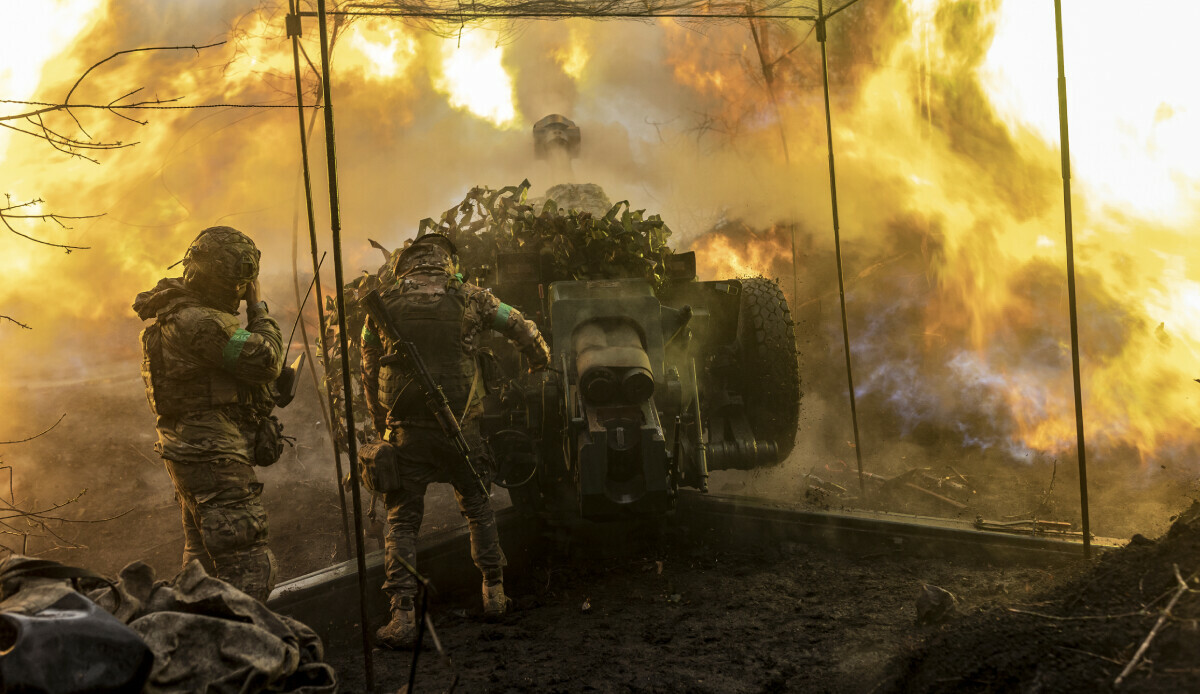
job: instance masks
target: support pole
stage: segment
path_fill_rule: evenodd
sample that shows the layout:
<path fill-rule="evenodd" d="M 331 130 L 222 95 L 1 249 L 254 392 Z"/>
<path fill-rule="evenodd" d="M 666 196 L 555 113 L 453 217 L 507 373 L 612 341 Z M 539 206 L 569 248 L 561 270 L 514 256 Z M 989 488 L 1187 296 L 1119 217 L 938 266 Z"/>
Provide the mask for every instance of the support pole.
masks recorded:
<path fill-rule="evenodd" d="M 328 364 L 328 351 L 325 338 L 325 328 L 324 299 L 319 271 L 318 249 L 316 236 L 308 150 L 308 137 L 305 126 L 303 96 L 299 59 L 299 38 L 301 34 L 300 17 L 295 14 L 296 8 L 292 6 L 287 21 L 287 29 L 292 42 L 293 53 L 304 189 L 306 198 L 307 217 L 314 276 L 314 284 L 317 297 L 316 304 L 319 322 L 318 346 L 321 352 L 322 364 Z M 323 390 L 328 400 L 328 410 L 329 428 L 334 451 L 334 458 L 340 511 L 347 555 L 355 550 L 350 533 L 345 490 L 342 483 L 344 473 L 333 418 L 337 416 L 332 391 L 327 387 Z"/>
<path fill-rule="evenodd" d="M 828 150 L 828 159 L 834 236 L 841 318 L 845 355 L 857 467 L 861 496 L 865 499 L 866 494 L 856 404 L 847 318 L 840 240 L 840 228 L 837 199 L 834 153 L 832 139 L 831 116 L 828 67 L 826 44 L 826 17 L 823 11 L 823 0 L 818 0 L 818 17 L 816 21 L 816 35 L 821 48 L 823 87 Z"/>
<path fill-rule="evenodd" d="M 367 692 L 376 692 L 375 687 L 366 598 L 366 571 L 359 473 L 356 461 L 357 445 L 353 407 L 350 361 L 345 308 L 344 281 L 340 234 L 341 230 L 337 177 L 333 111 L 331 95 L 329 45 L 327 29 L 325 0 L 318 0 L 318 15 L 321 53 L 325 138 L 326 142 L 332 242 L 333 247 L 340 346 L 341 350 L 343 390 L 347 431 L 347 441 L 353 510 L 360 617 L 366 687 Z"/>
<path fill-rule="evenodd" d="M 1082 405 L 1076 291 L 1073 244 L 1072 204 L 1066 84 L 1061 11 L 1061 0 L 1055 0 L 1056 41 L 1057 45 L 1058 89 L 1062 171 L 1064 202 L 1066 259 L 1072 363 L 1073 388 L 1076 424 L 1080 491 L 1080 503 L 1084 558 L 1091 558 L 1091 545 L 1085 441 Z"/>

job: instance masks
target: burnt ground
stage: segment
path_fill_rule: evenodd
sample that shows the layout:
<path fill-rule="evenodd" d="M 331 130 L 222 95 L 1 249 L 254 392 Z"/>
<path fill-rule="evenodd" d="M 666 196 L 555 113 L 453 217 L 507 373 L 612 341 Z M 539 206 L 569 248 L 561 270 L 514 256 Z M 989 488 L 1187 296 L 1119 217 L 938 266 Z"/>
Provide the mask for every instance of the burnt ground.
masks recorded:
<path fill-rule="evenodd" d="M 1157 541 L 1136 535 L 1128 546 L 1106 555 L 1091 570 L 1057 583 L 1032 599 L 1008 607 L 992 606 L 969 615 L 913 647 L 897 663 L 885 692 L 1107 692 L 1200 692 L 1200 581 L 1200 505 L 1198 501 Z M 1143 642 L 1148 646 L 1118 687 L 1116 681 L 1134 659 Z"/>
<path fill-rule="evenodd" d="M 966 610 L 1024 598 L 1064 569 L 963 564 L 943 559 L 920 559 L 890 552 L 860 555 L 795 544 L 730 547 L 708 544 L 704 539 L 673 535 L 653 548 L 576 547 L 568 554 L 553 549 L 523 573 L 509 572 L 506 583 L 515 607 L 500 623 L 483 622 L 476 594 L 448 596 L 433 604 L 431 615 L 453 665 L 431 653 L 422 654 L 417 690 L 445 691 L 457 673 L 458 691 L 471 692 L 777 692 L 869 692 L 883 684 L 890 659 L 912 648 L 937 627 L 917 627 L 917 601 L 924 584 L 935 584 L 956 593 Z M 334 636 L 326 656 L 339 672 L 346 691 L 362 691 L 362 657 L 357 633 Z M 382 691 L 396 691 L 407 679 L 411 653 L 375 650 L 376 676 Z"/>

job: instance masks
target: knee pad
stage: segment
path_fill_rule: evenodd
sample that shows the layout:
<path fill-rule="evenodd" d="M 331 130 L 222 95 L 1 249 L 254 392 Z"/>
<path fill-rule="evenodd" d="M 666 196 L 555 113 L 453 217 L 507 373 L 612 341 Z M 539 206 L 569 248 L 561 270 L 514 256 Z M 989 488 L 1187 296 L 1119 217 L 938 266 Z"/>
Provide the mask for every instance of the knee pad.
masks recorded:
<path fill-rule="evenodd" d="M 198 504 L 197 512 L 206 549 L 215 559 L 219 556 L 249 549 L 260 545 L 265 547 L 268 534 L 268 527 L 266 513 L 259 497 L 248 490 L 238 490 L 246 492 L 235 498 L 229 498 L 224 494 L 216 498 Z"/>
<path fill-rule="evenodd" d="M 217 577 L 223 580 L 261 602 L 265 602 L 276 583 L 277 573 L 277 563 L 273 553 L 267 547 L 258 547 L 250 550 L 233 553 L 223 556 L 217 566 Z"/>

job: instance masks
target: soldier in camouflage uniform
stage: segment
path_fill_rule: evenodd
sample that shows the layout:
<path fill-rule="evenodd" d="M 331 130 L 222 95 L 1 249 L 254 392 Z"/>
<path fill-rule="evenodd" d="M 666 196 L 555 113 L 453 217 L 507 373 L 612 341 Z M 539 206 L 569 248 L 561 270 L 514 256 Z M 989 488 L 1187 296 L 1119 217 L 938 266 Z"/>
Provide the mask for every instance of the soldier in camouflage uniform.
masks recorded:
<path fill-rule="evenodd" d="M 503 592 L 503 568 L 506 564 L 489 498 L 479 488 L 464 465 L 453 465 L 458 453 L 433 418 L 412 377 L 395 366 L 380 366 L 380 358 L 390 350 L 369 318 L 364 326 L 362 345 L 364 389 L 376 431 L 394 444 L 403 486 L 384 495 L 388 511 L 383 590 L 390 597 L 391 621 L 376 633 L 381 643 L 394 649 L 414 646 L 416 630 L 413 602 L 417 584 L 398 559 L 415 565 L 415 542 L 423 516 L 425 488 L 432 482 L 451 482 L 461 510 L 468 521 L 472 558 L 483 575 L 484 614 L 495 617 L 506 612 L 508 601 Z M 516 344 L 534 369 L 548 365 L 549 351 L 535 324 L 483 288 L 462 282 L 454 273 L 454 244 L 439 234 L 425 234 L 398 256 L 395 267 L 397 283 L 380 294 L 397 331 L 414 345 L 437 383 L 442 387 L 456 416 L 462 413 L 461 428 L 477 459 L 474 466 L 482 472 L 488 469 L 479 429 L 482 389 L 474 355 L 485 332 L 494 329 Z"/>
<path fill-rule="evenodd" d="M 261 422 L 269 416 L 274 403 L 269 386 L 280 375 L 282 355 L 280 328 L 258 296 L 259 252 L 250 238 L 230 227 L 212 227 L 202 231 L 187 250 L 182 277 L 161 279 L 154 289 L 137 295 L 133 308 L 142 320 L 156 319 L 141 334 L 144 379 L 151 408 L 157 416 L 158 450 L 172 479 L 182 511 L 185 540 L 183 565 L 197 558 L 210 573 L 264 602 L 275 583 L 276 562 L 267 545 L 267 518 L 260 498 L 262 489 L 254 473 L 256 435 Z M 243 329 L 237 317 L 239 304 L 245 300 L 248 325 Z"/>

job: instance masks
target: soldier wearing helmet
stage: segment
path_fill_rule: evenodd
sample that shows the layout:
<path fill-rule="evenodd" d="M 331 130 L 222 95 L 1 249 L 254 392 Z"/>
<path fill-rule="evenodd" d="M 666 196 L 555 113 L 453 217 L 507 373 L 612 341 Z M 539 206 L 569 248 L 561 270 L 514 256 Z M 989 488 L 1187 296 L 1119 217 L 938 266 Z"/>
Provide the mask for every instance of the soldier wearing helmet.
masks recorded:
<path fill-rule="evenodd" d="M 490 500 L 465 470 L 448 464 L 457 454 L 420 395 L 411 375 L 396 366 L 380 366 L 380 358 L 389 351 L 369 317 L 362 333 L 363 380 L 364 390 L 377 433 L 395 446 L 400 488 L 386 492 L 387 524 L 384 591 L 390 599 L 391 621 L 376 633 L 381 644 L 393 648 L 406 648 L 415 645 L 416 629 L 413 602 L 417 585 L 400 560 L 415 566 L 415 543 L 422 519 L 426 487 L 433 482 L 451 482 L 461 510 L 468 521 L 472 557 L 483 576 L 483 603 L 486 616 L 499 616 L 507 610 L 508 600 L 502 587 L 505 561 Z M 495 330 L 516 344 L 534 369 L 548 365 L 549 351 L 535 324 L 485 289 L 461 281 L 454 269 L 455 246 L 441 234 L 425 234 L 396 256 L 393 265 L 395 284 L 380 293 L 394 327 L 415 346 L 432 375 L 446 395 L 477 460 L 474 467 L 481 471 L 489 469 L 479 431 L 482 389 L 475 360 L 480 339 L 486 331 Z"/>
<path fill-rule="evenodd" d="M 281 330 L 258 295 L 259 250 L 248 236 L 230 227 L 218 226 L 202 230 L 185 253 L 182 277 L 161 279 L 155 288 L 139 294 L 132 307 L 141 319 L 155 321 L 142 331 L 143 373 L 150 407 L 157 416 L 158 450 L 172 479 L 182 511 L 185 541 L 183 565 L 198 559 L 209 573 L 265 602 L 275 582 L 276 562 L 267 545 L 267 518 L 260 498 L 262 489 L 251 465 L 273 464 L 279 453 L 264 453 L 263 439 L 273 425 L 276 438 L 280 435 L 278 421 L 270 415 L 274 402 L 269 385 L 281 374 Z M 242 300 L 246 304 L 247 324 L 243 328 L 237 314 Z"/>

